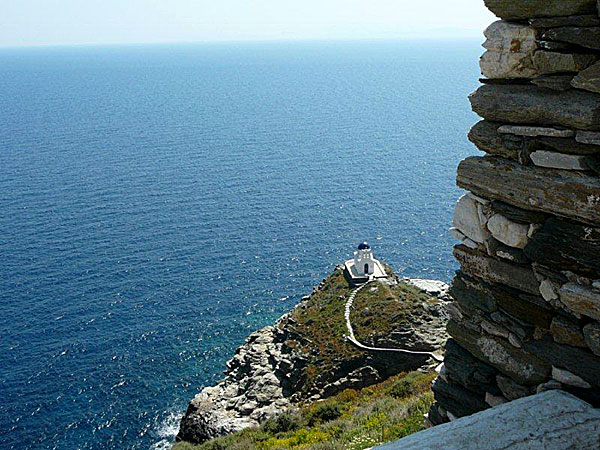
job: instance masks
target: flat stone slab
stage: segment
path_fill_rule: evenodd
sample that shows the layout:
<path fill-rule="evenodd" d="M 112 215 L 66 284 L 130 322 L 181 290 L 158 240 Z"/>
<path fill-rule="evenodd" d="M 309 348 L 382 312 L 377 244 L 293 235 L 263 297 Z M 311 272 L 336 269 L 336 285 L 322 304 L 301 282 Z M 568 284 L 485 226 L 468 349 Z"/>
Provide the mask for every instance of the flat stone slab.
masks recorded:
<path fill-rule="evenodd" d="M 377 447 L 381 450 L 498 450 L 503 449 L 518 450 L 562 450 L 568 448 L 583 450 L 600 449 L 600 410 L 592 408 L 592 406 L 570 394 L 559 390 L 552 390 L 506 403 L 470 416 L 455 420 L 406 437 L 396 442 Z"/>
<path fill-rule="evenodd" d="M 541 211 L 600 226 L 600 178 L 577 171 L 555 170 L 535 166 L 527 167 L 498 157 L 469 157 L 461 162 L 458 169 L 457 182 L 459 186 L 485 198 L 502 201 L 524 209 Z"/>
<path fill-rule="evenodd" d="M 552 17 L 593 14 L 597 13 L 595 0 L 484 0 L 485 5 L 496 15 L 504 19 L 530 19 L 544 17 Z"/>
<path fill-rule="evenodd" d="M 488 121 L 517 124 L 524 124 L 542 126 L 554 125 L 582 130 L 596 131 L 600 129 L 600 95 L 573 89 L 568 91 L 555 91 L 533 85 L 484 85 L 469 96 L 473 110 Z"/>
<path fill-rule="evenodd" d="M 575 131 L 566 129 L 558 129 L 550 127 L 521 126 L 509 125 L 503 125 L 498 128 L 498 133 L 503 134 L 512 134 L 520 136 L 536 137 L 541 136 L 563 138 L 575 137 Z"/>

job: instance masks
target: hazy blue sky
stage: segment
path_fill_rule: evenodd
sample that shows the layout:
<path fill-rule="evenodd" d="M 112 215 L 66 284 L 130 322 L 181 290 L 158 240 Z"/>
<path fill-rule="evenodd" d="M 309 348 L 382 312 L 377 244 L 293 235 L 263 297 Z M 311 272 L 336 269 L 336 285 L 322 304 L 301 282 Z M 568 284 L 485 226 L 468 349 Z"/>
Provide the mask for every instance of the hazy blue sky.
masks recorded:
<path fill-rule="evenodd" d="M 292 39 L 365 39 L 440 36 L 474 36 L 480 33 L 494 18 L 485 8 L 482 0 L 0 0 L 0 46 L 161 42 Z"/>

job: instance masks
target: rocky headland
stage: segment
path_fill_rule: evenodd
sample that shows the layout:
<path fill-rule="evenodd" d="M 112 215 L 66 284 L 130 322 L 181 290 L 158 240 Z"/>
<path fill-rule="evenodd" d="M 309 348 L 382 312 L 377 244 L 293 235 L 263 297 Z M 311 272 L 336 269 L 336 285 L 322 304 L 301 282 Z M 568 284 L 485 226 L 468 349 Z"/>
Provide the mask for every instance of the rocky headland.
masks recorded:
<path fill-rule="evenodd" d="M 358 389 L 378 383 L 402 372 L 431 369 L 438 363 L 428 355 L 360 350 L 346 339 L 344 306 L 353 289 L 339 266 L 291 311 L 283 316 L 275 323 L 251 334 L 227 364 L 224 378 L 214 386 L 206 387 L 191 401 L 182 420 L 177 440 L 198 443 L 257 425 L 303 403 L 312 402 L 335 395 L 347 389 Z M 438 281 L 400 279 L 388 268 L 389 279 L 371 283 L 356 296 L 351 313 L 351 318 L 356 336 L 361 342 L 374 347 L 398 348 L 417 351 L 432 352 L 442 348 L 447 338 L 445 330 L 447 319 L 445 308 L 448 286 Z"/>

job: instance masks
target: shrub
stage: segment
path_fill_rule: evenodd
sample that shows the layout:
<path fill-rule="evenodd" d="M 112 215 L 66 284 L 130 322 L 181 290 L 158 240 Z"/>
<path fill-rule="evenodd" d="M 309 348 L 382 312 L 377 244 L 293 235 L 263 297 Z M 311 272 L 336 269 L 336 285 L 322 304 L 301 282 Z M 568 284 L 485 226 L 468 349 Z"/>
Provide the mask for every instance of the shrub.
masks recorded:
<path fill-rule="evenodd" d="M 295 413 L 286 412 L 276 417 L 271 419 L 270 419 L 265 422 L 262 427 L 263 431 L 270 434 L 275 435 L 279 433 L 293 431 L 298 429 L 301 425 L 301 417 Z"/>
<path fill-rule="evenodd" d="M 419 392 L 422 387 L 423 376 L 415 372 L 411 372 L 404 377 L 396 381 L 390 388 L 388 395 L 395 398 L 400 399 L 419 393 Z"/>
<path fill-rule="evenodd" d="M 314 426 L 315 424 L 329 421 L 334 420 L 340 417 L 342 413 L 340 406 L 336 403 L 319 403 L 310 410 L 308 414 L 308 422 L 310 426 Z"/>

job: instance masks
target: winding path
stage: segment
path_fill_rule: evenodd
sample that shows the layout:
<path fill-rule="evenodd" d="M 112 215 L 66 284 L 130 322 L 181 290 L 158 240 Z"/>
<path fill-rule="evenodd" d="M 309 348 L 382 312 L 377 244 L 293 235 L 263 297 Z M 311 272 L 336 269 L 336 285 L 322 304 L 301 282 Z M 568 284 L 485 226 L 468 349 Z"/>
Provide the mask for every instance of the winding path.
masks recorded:
<path fill-rule="evenodd" d="M 369 281 L 359 286 L 352 291 L 345 305 L 345 317 L 348 334 L 346 337 L 350 342 L 362 350 L 382 352 L 392 352 L 419 355 L 425 355 L 430 357 L 439 362 L 443 362 L 443 358 L 439 355 L 429 352 L 413 351 L 404 349 L 371 347 L 363 344 L 356 339 L 350 319 L 350 311 L 354 300 L 358 292 L 370 284 L 374 280 L 369 280 Z"/>

